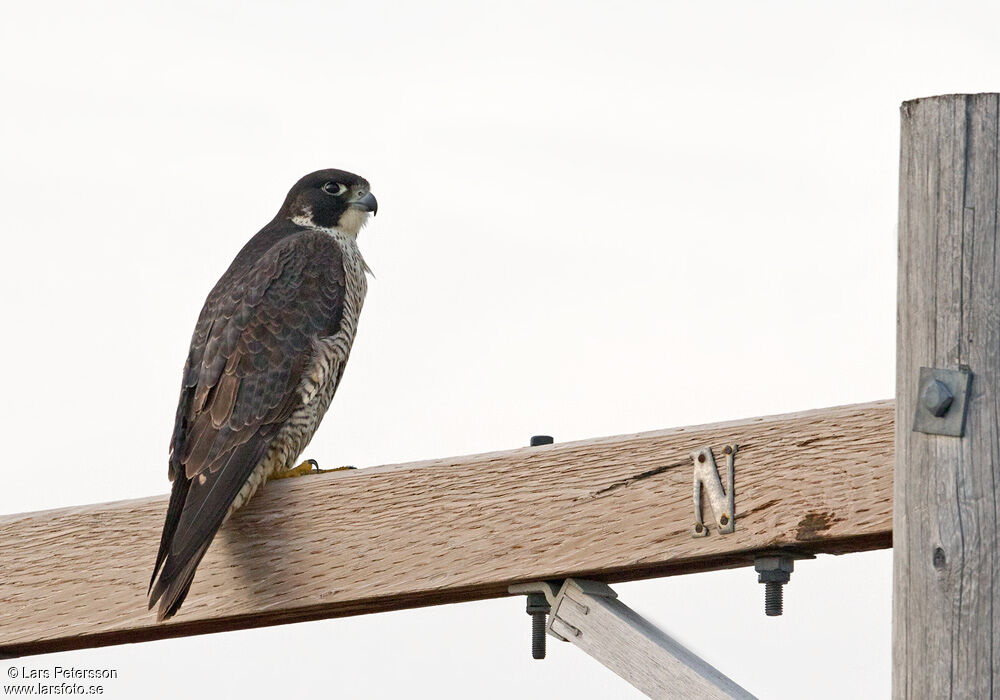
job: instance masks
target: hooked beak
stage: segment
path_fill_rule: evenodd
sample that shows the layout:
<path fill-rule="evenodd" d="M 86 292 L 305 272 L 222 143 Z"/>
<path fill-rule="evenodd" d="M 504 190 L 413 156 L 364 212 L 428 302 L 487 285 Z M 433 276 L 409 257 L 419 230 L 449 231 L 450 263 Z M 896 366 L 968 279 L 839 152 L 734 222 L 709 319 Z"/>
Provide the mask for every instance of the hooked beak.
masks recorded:
<path fill-rule="evenodd" d="M 363 197 L 350 203 L 352 207 L 358 208 L 376 215 L 377 214 L 378 204 L 376 199 L 371 192 L 367 192 Z"/>

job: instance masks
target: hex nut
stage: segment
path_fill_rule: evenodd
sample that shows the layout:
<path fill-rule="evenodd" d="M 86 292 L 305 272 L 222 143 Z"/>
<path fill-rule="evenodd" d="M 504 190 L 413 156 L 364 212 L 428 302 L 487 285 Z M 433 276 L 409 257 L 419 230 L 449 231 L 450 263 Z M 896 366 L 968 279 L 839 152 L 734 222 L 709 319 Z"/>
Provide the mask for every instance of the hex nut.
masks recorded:
<path fill-rule="evenodd" d="M 941 417 L 945 415 L 953 403 L 954 396 L 948 386 L 943 382 L 934 378 L 924 386 L 921 392 L 921 401 L 930 413 L 936 417 Z"/>

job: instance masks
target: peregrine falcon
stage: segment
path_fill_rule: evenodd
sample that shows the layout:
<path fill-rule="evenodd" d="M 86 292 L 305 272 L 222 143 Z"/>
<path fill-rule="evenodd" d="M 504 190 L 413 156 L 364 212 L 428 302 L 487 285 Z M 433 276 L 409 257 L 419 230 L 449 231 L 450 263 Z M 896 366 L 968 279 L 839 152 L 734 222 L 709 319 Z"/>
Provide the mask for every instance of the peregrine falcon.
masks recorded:
<path fill-rule="evenodd" d="M 168 472 L 172 487 L 159 549 L 148 591 L 149 609 L 159 603 L 157 618 L 161 621 L 175 615 L 188 593 L 198 565 L 222 524 L 268 479 L 303 474 L 312 468 L 308 462 L 294 468 L 295 461 L 312 437 L 331 402 L 348 360 L 367 286 L 367 266 L 357 246 L 358 232 L 378 206 L 365 178 L 331 168 L 306 175 L 292 187 L 275 217 L 244 246 L 207 298 L 196 324 L 185 366 L 170 449 Z"/>

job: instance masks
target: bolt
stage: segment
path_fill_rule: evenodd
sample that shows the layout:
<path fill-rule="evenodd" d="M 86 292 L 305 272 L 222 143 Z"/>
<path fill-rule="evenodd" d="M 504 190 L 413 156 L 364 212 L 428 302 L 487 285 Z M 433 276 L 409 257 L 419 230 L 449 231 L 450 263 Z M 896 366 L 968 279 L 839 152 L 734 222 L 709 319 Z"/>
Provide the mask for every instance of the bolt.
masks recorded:
<path fill-rule="evenodd" d="M 551 610 L 544 593 L 530 593 L 527 595 L 526 612 L 532 617 L 532 658 L 537 660 L 544 659 L 546 655 L 546 615 Z"/>
<path fill-rule="evenodd" d="M 544 593 L 531 593 L 527 595 L 526 612 L 532 617 L 531 636 L 532 658 L 538 660 L 544 659 L 546 655 L 546 616 L 551 609 Z M 554 444 L 554 437 L 546 435 L 536 435 L 531 437 L 529 443 L 531 447 Z"/>
<path fill-rule="evenodd" d="M 755 558 L 755 570 L 758 574 L 758 582 L 765 584 L 765 615 L 770 616 L 780 616 L 783 612 L 783 585 L 789 582 L 791 574 L 794 568 L 794 561 L 792 557 L 783 555 L 764 555 Z"/>
<path fill-rule="evenodd" d="M 532 658 L 536 660 L 544 659 L 546 655 L 546 613 L 532 613 Z"/>
<path fill-rule="evenodd" d="M 765 583 L 765 614 L 768 616 L 780 616 L 783 612 L 783 584 L 778 582 L 769 581 Z"/>
<path fill-rule="evenodd" d="M 930 413 L 936 417 L 941 417 L 945 415 L 954 401 L 954 395 L 946 384 L 940 380 L 934 379 L 925 385 L 921 392 L 921 401 Z"/>

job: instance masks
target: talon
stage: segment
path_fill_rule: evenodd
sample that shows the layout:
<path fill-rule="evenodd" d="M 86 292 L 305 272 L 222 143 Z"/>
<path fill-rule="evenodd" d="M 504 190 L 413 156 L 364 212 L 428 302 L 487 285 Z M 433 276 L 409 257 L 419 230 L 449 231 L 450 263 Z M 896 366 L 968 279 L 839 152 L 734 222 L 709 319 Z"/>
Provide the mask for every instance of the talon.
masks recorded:
<path fill-rule="evenodd" d="M 318 464 L 314 459 L 310 459 L 303 462 L 296 467 L 275 472 L 270 478 L 275 479 L 290 478 L 323 471 L 318 468 Z"/>
<path fill-rule="evenodd" d="M 320 469 L 317 464 L 317 467 L 314 473 L 326 473 L 347 470 L 356 470 L 356 467 L 350 466 L 345 466 L 336 468 L 328 469 Z"/>

